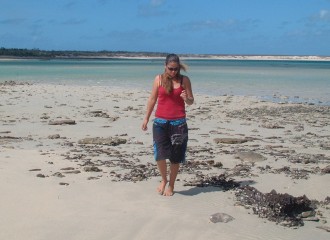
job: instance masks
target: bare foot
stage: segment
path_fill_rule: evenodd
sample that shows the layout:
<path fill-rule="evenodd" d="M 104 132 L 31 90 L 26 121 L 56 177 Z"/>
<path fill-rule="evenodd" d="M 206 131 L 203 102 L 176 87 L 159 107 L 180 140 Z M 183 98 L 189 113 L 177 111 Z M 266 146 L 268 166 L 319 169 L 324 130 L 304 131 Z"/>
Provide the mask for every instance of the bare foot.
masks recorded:
<path fill-rule="evenodd" d="M 168 187 L 164 193 L 163 195 L 166 196 L 173 196 L 174 192 L 174 188 L 172 186 L 168 186 Z"/>
<path fill-rule="evenodd" d="M 160 185 L 157 187 L 157 192 L 161 195 L 165 194 L 164 193 L 167 182 L 168 181 L 161 181 Z"/>

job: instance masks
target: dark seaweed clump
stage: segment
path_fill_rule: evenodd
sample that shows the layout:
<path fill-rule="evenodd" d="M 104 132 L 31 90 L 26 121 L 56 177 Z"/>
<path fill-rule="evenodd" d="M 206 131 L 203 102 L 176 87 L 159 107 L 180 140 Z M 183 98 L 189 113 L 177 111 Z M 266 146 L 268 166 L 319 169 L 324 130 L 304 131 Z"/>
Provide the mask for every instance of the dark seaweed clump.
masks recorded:
<path fill-rule="evenodd" d="M 313 211 L 314 209 L 312 206 L 312 201 L 308 199 L 305 195 L 298 197 L 294 197 L 286 193 L 282 194 L 278 193 L 274 190 L 269 193 L 264 194 L 259 191 L 253 187 L 249 186 L 245 186 L 237 189 L 236 198 L 241 205 L 247 206 L 251 207 L 254 213 L 255 214 L 262 218 L 266 218 L 271 221 L 278 223 L 284 226 L 292 227 L 297 226 L 303 226 L 303 221 L 301 217 L 301 213 L 308 211 Z"/>

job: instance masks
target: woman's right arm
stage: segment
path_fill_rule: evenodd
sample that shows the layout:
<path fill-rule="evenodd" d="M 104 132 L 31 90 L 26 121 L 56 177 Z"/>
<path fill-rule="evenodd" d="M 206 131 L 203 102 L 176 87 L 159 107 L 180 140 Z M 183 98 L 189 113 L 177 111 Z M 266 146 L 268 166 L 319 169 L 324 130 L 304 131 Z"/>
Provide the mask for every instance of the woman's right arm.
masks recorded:
<path fill-rule="evenodd" d="M 157 101 L 158 95 L 158 90 L 160 79 L 159 81 L 159 76 L 156 76 L 154 80 L 154 81 L 151 94 L 150 95 L 147 104 L 147 108 L 145 118 L 144 118 L 142 126 L 142 130 L 146 131 L 148 129 L 147 126 L 150 117 L 155 105 Z"/>

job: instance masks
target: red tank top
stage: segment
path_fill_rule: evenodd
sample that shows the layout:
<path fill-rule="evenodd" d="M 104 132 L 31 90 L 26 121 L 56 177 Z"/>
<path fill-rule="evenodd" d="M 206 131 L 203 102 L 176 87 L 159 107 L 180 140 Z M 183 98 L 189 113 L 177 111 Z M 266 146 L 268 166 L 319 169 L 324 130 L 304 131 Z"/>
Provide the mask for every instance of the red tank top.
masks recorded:
<path fill-rule="evenodd" d="M 160 118 L 168 120 L 174 120 L 184 118 L 186 117 L 184 100 L 180 97 L 181 92 L 185 89 L 183 88 L 181 84 L 180 87 L 174 89 L 171 93 L 167 94 L 165 88 L 161 86 L 159 86 L 158 91 L 158 101 L 157 108 L 155 114 L 156 118 Z"/>

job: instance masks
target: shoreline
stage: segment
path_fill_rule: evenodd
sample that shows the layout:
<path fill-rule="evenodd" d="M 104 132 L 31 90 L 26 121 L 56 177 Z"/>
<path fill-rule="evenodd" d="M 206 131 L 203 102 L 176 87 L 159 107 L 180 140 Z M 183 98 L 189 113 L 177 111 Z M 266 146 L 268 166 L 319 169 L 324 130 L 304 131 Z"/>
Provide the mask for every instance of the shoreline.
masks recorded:
<path fill-rule="evenodd" d="M 296 56 L 292 55 L 288 56 L 284 55 L 211 55 L 213 54 L 208 55 L 178 54 L 183 60 L 249 60 L 272 61 L 330 61 L 330 56 L 318 56 L 314 55 L 308 56 L 309 55 L 303 56 Z M 90 56 L 68 57 L 56 57 L 50 58 L 44 57 L 46 58 L 40 57 L 22 57 L 0 56 L 0 61 L 21 60 L 109 60 L 124 59 L 149 60 L 147 59 L 153 60 L 164 59 L 163 56 L 135 56 L 117 55 L 109 57 L 110 56 L 105 56 L 99 55 L 101 56 Z"/>

